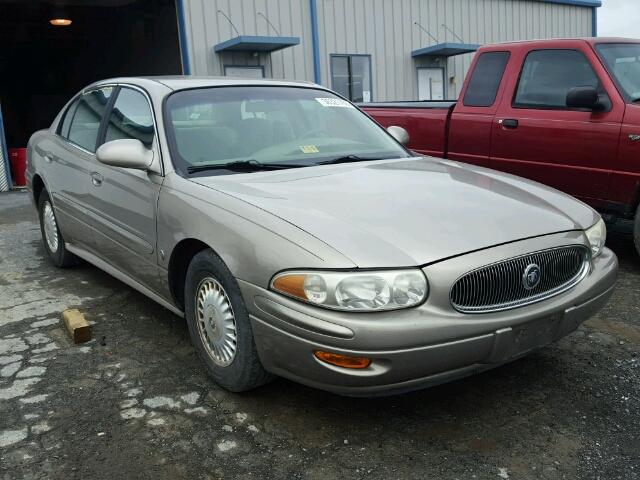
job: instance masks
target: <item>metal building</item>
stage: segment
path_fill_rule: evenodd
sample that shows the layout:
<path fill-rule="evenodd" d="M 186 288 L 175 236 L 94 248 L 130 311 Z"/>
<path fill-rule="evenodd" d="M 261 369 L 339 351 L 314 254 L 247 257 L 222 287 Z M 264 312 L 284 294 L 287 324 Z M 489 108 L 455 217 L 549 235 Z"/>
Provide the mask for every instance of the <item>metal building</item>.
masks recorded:
<path fill-rule="evenodd" d="M 456 98 L 473 53 L 483 43 L 535 38 L 592 36 L 596 34 L 596 13 L 601 0 L 91 0 L 42 0 L 36 1 L 2 0 L 0 66 L 0 173 L 0 191 L 10 187 L 7 148 L 25 148 L 29 137 L 37 129 L 46 128 L 66 101 L 83 86 L 103 78 L 127 75 L 160 75 L 186 73 L 201 75 L 237 75 L 313 81 L 330 87 L 354 101 L 376 101 Z"/>
<path fill-rule="evenodd" d="M 309 80 L 328 86 L 355 101 L 372 101 L 456 98 L 473 53 L 481 44 L 525 39 L 596 36 L 596 10 L 601 4 L 601 0 L 178 0 L 183 66 L 185 72 L 198 75 L 235 75 Z"/>

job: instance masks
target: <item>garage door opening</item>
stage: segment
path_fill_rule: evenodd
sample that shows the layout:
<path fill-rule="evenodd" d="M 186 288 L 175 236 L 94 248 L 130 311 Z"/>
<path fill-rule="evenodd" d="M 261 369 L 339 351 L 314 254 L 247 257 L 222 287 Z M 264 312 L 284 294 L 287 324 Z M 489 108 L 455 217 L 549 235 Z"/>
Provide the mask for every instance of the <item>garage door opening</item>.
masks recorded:
<path fill-rule="evenodd" d="M 175 0 L 82 0 L 44 1 L 0 0 L 0 96 L 7 146 L 11 148 L 25 147 L 31 134 L 38 129 L 47 128 L 64 104 L 83 87 L 94 81 L 110 77 L 125 76 L 178 74 L 182 72 Z"/>

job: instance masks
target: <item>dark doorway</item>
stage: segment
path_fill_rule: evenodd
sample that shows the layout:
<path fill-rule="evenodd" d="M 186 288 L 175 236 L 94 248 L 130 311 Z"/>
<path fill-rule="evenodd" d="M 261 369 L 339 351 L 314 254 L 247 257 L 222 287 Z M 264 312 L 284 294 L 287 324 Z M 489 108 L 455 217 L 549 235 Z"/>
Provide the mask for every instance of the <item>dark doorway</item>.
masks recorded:
<path fill-rule="evenodd" d="M 178 74 L 182 73 L 175 0 L 52 0 L 48 1 L 0 0 L 0 98 L 3 114 L 8 148 L 26 146 L 29 137 L 36 130 L 48 127 L 63 105 L 80 89 L 94 81 L 106 78 L 124 76 Z M 52 26 L 49 21 L 56 18 L 70 19 L 72 23 L 67 26 Z"/>

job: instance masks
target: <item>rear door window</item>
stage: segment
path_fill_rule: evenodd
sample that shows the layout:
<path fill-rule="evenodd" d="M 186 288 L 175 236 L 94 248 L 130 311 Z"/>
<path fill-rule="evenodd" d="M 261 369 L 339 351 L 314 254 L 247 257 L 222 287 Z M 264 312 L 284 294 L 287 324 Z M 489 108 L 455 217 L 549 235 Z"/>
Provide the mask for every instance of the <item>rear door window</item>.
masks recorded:
<path fill-rule="evenodd" d="M 482 107 L 488 107 L 494 104 L 500 84 L 510 56 L 510 52 L 487 52 L 481 54 L 472 73 L 463 101 L 463 105 L 467 106 Z"/>
<path fill-rule="evenodd" d="M 95 152 L 101 121 L 104 114 L 113 91 L 113 87 L 107 87 L 94 90 L 85 93 L 79 98 L 77 106 L 69 125 L 69 131 L 66 138 L 71 142 L 91 152 Z"/>
<path fill-rule="evenodd" d="M 67 109 L 64 115 L 63 120 L 58 129 L 58 134 L 64 137 L 64 138 L 68 138 L 69 131 L 70 125 L 76 110 L 79 100 L 80 99 L 76 99 Z"/>
<path fill-rule="evenodd" d="M 570 89 L 575 87 L 590 86 L 600 89 L 600 83 L 597 76 L 586 57 L 581 52 L 574 50 L 559 49 L 555 50 L 538 50 L 530 52 L 527 56 L 522 69 L 514 101 L 514 106 L 522 108 L 540 108 L 567 109 L 566 96 Z"/>
<path fill-rule="evenodd" d="M 152 145 L 154 137 L 154 128 L 152 112 L 148 100 L 142 92 L 131 88 L 121 87 L 110 114 L 106 130 L 105 138 L 105 142 L 120 139 L 136 139 L 142 142 L 145 146 L 149 147 Z"/>

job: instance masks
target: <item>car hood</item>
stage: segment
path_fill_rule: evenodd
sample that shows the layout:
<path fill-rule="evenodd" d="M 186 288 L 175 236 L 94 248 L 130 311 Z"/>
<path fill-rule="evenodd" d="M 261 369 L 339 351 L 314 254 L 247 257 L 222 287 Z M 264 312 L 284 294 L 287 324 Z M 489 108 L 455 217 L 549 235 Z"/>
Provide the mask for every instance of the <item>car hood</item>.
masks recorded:
<path fill-rule="evenodd" d="M 598 216 L 591 208 L 567 195 L 537 183 L 504 173 L 451 161 L 423 157 L 416 158 L 354 163 L 254 173 L 192 178 L 194 182 L 236 197 L 297 226 L 340 252 L 361 268 L 413 266 L 423 265 L 471 251 L 526 238 L 559 232 L 587 228 L 597 221 Z"/>

